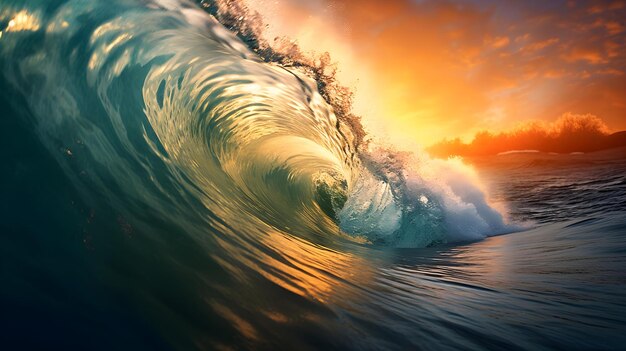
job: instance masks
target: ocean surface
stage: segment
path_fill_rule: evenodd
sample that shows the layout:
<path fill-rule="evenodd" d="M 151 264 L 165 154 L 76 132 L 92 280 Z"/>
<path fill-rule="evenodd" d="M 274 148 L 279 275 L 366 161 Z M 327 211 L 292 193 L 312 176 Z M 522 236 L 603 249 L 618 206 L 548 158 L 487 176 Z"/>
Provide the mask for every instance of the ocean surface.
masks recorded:
<path fill-rule="evenodd" d="M 517 153 L 463 161 L 432 159 L 420 151 L 402 152 L 388 146 L 358 145 L 359 136 L 346 116 L 337 115 L 318 90 L 320 84 L 300 69 L 269 62 L 211 15 L 212 4 L 170 0 L 45 0 L 23 1 L 0 1 L 0 144 L 4 162 L 0 180 L 0 350 L 54 349 L 89 350 L 367 349 L 618 350 L 626 343 L 626 149 L 567 155 Z"/>

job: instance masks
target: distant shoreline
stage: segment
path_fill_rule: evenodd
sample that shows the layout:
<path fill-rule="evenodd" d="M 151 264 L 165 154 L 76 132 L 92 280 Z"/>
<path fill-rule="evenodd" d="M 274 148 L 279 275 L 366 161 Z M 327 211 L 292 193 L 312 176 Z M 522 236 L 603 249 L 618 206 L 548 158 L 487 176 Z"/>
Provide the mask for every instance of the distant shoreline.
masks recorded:
<path fill-rule="evenodd" d="M 515 154 L 541 154 L 569 155 L 584 154 L 626 147 L 626 130 L 610 134 L 582 131 L 582 132 L 566 134 L 556 136 L 521 134 L 512 135 L 504 133 L 495 135 L 484 132 L 479 134 L 469 143 L 463 143 L 458 138 L 451 140 L 444 140 L 427 148 L 430 155 L 439 158 L 446 158 L 458 156 L 463 157 L 498 156 L 503 156 Z"/>

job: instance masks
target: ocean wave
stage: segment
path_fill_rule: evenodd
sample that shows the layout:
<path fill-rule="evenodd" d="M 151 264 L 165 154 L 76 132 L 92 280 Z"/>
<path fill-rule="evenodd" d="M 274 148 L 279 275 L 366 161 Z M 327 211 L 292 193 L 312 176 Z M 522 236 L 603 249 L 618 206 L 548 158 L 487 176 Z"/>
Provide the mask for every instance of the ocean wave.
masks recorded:
<path fill-rule="evenodd" d="M 339 117 L 327 89 L 320 92 L 320 82 L 300 68 L 266 60 L 220 23 L 210 12 L 186 1 L 69 1 L 10 2 L 3 5 L 0 21 L 7 23 L 0 43 L 2 71 L 7 82 L 28 101 L 28 113 L 22 113 L 70 179 L 74 180 L 86 201 L 105 200 L 121 209 L 150 211 L 175 223 L 187 220 L 189 212 L 206 219 L 214 235 L 255 241 L 257 236 L 274 230 L 318 244 L 333 246 L 340 242 L 396 247 L 422 247 L 458 241 L 475 240 L 516 229 L 506 224 L 501 213 L 491 207 L 475 176 L 459 160 L 437 161 L 428 157 L 360 143 L 363 133 L 343 110 Z"/>

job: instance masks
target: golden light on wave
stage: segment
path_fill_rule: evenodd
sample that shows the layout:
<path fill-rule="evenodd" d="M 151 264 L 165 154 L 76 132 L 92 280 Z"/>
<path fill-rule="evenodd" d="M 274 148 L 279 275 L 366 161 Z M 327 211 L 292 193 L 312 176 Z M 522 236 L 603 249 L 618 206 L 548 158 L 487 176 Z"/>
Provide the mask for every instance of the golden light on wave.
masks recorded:
<path fill-rule="evenodd" d="M 245 239 L 239 240 L 236 248 L 231 242 L 216 237 L 220 250 L 228 251 L 231 257 L 227 258 L 217 254 L 212 256 L 220 266 L 227 270 L 232 277 L 245 284 L 251 275 L 239 267 L 243 266 L 253 270 L 269 282 L 286 291 L 306 299 L 310 299 L 323 303 L 331 303 L 354 297 L 354 284 L 364 287 L 373 283 L 376 272 L 367 259 L 348 253 L 336 251 L 284 233 L 271 230 L 265 233 L 259 244 L 265 250 L 260 250 Z M 208 304 L 222 317 L 228 320 L 245 339 L 254 340 L 259 338 L 260 331 L 251 325 L 241 313 L 215 301 L 207 300 Z M 299 323 L 302 319 L 314 321 L 320 317 L 310 313 L 291 315 L 267 305 L 261 308 L 262 314 L 273 322 L 281 324 Z"/>
<path fill-rule="evenodd" d="M 16 14 L 8 23 L 5 29 L 5 32 L 33 31 L 39 30 L 40 26 L 40 22 L 38 18 L 24 9 Z"/>
<path fill-rule="evenodd" d="M 283 255 L 280 260 L 268 255 L 263 256 L 260 264 L 256 264 L 259 271 L 269 280 L 289 291 L 300 296 L 312 298 L 322 302 L 331 301 L 341 288 L 341 281 L 367 281 L 373 274 L 367 262 L 363 259 L 347 253 L 338 252 L 331 249 L 315 245 L 298 238 L 288 236 L 279 232 L 271 232 L 263 239 L 264 244 Z"/>

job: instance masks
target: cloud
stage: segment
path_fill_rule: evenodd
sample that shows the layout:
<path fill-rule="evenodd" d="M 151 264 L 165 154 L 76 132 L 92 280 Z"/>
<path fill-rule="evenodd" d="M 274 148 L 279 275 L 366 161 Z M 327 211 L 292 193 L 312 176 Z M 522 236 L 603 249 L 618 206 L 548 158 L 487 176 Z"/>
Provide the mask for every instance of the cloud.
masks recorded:
<path fill-rule="evenodd" d="M 487 43 L 492 46 L 490 47 L 496 48 L 496 49 L 505 47 L 509 45 L 510 41 L 510 39 L 509 38 L 505 36 L 500 36 L 502 37 L 497 37 Z"/>
<path fill-rule="evenodd" d="M 618 34 L 624 31 L 624 25 L 616 21 L 609 21 L 604 24 L 605 27 L 609 34 L 614 35 Z"/>
<path fill-rule="evenodd" d="M 558 6 L 552 2 L 503 2 L 492 0 L 391 0 L 383 2 L 372 0 L 266 0 L 250 0 L 269 21 L 275 32 L 294 37 L 305 50 L 329 51 L 347 85 L 356 88 L 356 105 L 366 124 L 386 129 L 392 139 L 410 139 L 428 144 L 447 136 L 469 137 L 478 130 L 486 128 L 499 129 L 508 128 L 527 118 L 547 120 L 566 111 L 589 111 L 602 116 L 612 128 L 626 128 L 626 109 L 624 105 L 626 68 L 626 32 L 623 27 L 626 16 L 624 1 L 568 1 L 567 6 Z"/>
<path fill-rule="evenodd" d="M 588 13 L 594 15 L 601 14 L 607 11 L 624 9 L 626 7 L 626 3 L 623 1 L 606 1 L 602 2 L 598 1 L 592 1 L 587 10 Z"/>
<path fill-rule="evenodd" d="M 535 42 L 530 43 L 526 45 L 522 48 L 522 50 L 527 52 L 528 53 L 533 53 L 551 46 L 559 42 L 561 40 L 558 38 L 547 38 L 549 39 L 542 40 Z"/>
<path fill-rule="evenodd" d="M 602 52 L 595 50 L 592 48 L 586 48 L 576 47 L 578 48 L 573 48 L 562 56 L 567 62 L 572 62 L 583 61 L 595 65 L 607 62 Z"/>

